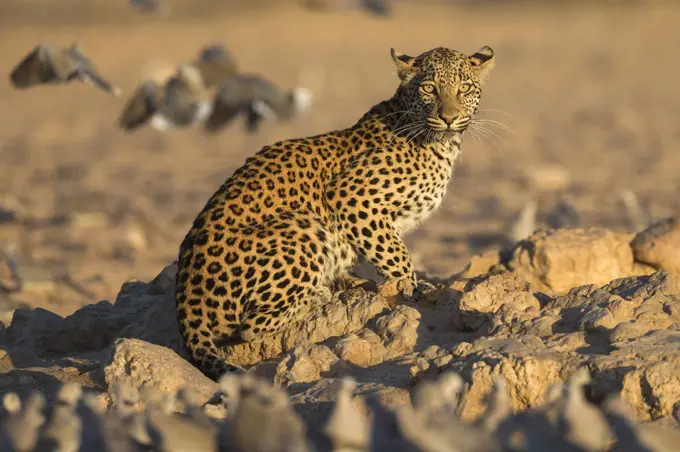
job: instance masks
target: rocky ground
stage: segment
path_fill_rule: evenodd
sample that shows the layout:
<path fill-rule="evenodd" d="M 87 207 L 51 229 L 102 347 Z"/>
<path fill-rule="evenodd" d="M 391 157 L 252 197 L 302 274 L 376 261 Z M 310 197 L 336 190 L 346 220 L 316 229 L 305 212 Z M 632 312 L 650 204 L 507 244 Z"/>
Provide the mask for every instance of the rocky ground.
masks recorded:
<path fill-rule="evenodd" d="M 542 229 L 509 249 L 475 257 L 462 273 L 454 276 L 413 305 L 377 295 L 374 281 L 360 279 L 290 330 L 258 342 L 230 345 L 228 361 L 248 368 L 246 376 L 230 376 L 214 383 L 189 363 L 176 326 L 173 297 L 174 265 L 169 265 L 150 282 L 125 282 L 114 303 L 106 301 L 86 306 L 64 318 L 42 308 L 16 310 L 2 340 L 4 351 L 0 362 L 6 433 L 16 446 L 18 425 L 30 424 L 19 439 L 68 445 L 81 440 L 88 448 L 110 439 L 108 429 L 118 428 L 121 450 L 136 450 L 146 444 L 157 450 L 185 450 L 189 445 L 210 450 L 220 441 L 224 450 L 414 450 L 474 450 L 673 451 L 680 438 L 680 218 L 671 218 L 633 236 L 602 229 Z M 55 404 L 49 421 L 36 413 L 45 402 Z M 98 422 L 100 435 L 84 430 L 86 422 Z"/>
<path fill-rule="evenodd" d="M 673 94 L 680 67 L 670 56 L 680 44 L 677 26 L 680 10 L 668 3 L 550 6 L 490 2 L 424 6 L 403 0 L 387 21 L 354 13 L 323 14 L 262 1 L 256 9 L 226 3 L 211 11 L 195 7 L 170 18 L 136 15 L 122 2 L 16 2 L 0 4 L 0 71 L 7 72 L 37 41 L 80 42 L 103 72 L 129 93 L 145 74 L 191 57 L 204 44 L 223 39 L 245 70 L 263 73 L 283 86 L 305 85 L 314 91 L 314 111 L 292 124 L 267 124 L 260 135 L 247 136 L 238 124 L 209 139 L 194 128 L 162 136 L 148 129 L 128 136 L 114 127 L 122 102 L 84 86 L 51 87 L 22 92 L 0 85 L 4 108 L 0 110 L 0 259 L 0 393 L 3 397 L 3 446 L 10 440 L 17 450 L 73 446 L 80 438 L 89 450 L 101 450 L 104 441 L 113 450 L 186 450 L 185 440 L 210 450 L 206 437 L 227 445 L 222 450 L 272 450 L 271 440 L 285 450 L 365 450 L 368 436 L 375 450 L 676 450 L 680 403 L 680 252 L 677 99 Z M 373 282 L 360 279 L 291 331 L 259 343 L 234 345 L 229 351 L 233 362 L 248 367 L 248 376 L 213 383 L 190 365 L 179 342 L 171 294 L 177 246 L 195 214 L 222 180 L 264 143 L 348 126 L 372 104 L 390 95 L 397 84 L 388 48 L 414 54 L 441 44 L 470 52 L 486 43 L 496 49 L 498 64 L 482 100 L 486 117 L 506 124 L 487 140 L 468 139 L 443 209 L 407 239 L 421 275 L 439 286 L 418 304 L 396 303 L 377 294 Z M 528 222 L 511 223 L 513 215 L 537 209 L 537 226 L 554 226 L 525 237 Z M 256 435 L 266 423 L 270 436 Z"/>

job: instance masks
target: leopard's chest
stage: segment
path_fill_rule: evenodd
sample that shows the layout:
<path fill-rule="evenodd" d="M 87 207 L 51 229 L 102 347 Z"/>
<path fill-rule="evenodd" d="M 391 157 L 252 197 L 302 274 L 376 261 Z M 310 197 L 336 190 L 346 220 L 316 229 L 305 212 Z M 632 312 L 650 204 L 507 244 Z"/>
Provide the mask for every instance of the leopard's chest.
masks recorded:
<path fill-rule="evenodd" d="M 401 203 L 394 211 L 394 226 L 399 234 L 404 234 L 412 230 L 429 217 L 440 207 L 445 196 L 452 176 L 454 159 L 450 160 L 435 160 L 430 164 L 423 167 L 421 171 L 417 172 L 415 177 L 409 180 L 410 186 L 404 192 L 405 196 L 400 197 Z"/>

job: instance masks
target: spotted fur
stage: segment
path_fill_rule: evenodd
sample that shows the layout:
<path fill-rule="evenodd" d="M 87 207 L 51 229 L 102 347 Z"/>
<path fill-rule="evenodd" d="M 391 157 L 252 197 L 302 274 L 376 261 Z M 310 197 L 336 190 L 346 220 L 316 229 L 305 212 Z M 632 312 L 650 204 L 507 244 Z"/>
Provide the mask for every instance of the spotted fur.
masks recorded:
<path fill-rule="evenodd" d="M 410 254 L 401 238 L 438 208 L 447 189 L 463 135 L 479 103 L 482 85 L 494 66 L 493 51 L 486 46 L 471 56 L 445 48 L 436 48 L 413 58 L 391 50 L 401 83 L 393 97 L 374 106 L 356 124 L 348 128 L 316 136 L 286 140 L 264 147 L 228 178 L 199 213 L 180 247 L 176 292 L 177 314 L 182 336 L 196 364 L 212 379 L 235 368 L 224 361 L 220 345 L 233 340 L 253 341 L 278 332 L 330 298 L 329 286 L 348 271 L 359 254 L 369 261 L 385 279 L 401 288 L 406 296 L 412 296 L 418 289 Z"/>

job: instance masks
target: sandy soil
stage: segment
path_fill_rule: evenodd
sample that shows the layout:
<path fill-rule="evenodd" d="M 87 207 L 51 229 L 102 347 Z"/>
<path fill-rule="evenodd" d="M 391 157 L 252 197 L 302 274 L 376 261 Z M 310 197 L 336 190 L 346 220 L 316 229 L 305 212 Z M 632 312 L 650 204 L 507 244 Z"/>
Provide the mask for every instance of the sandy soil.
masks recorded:
<path fill-rule="evenodd" d="M 64 314 L 83 304 L 114 297 L 123 281 L 133 278 L 148 280 L 175 258 L 179 242 L 211 193 L 249 156 L 266 143 L 349 126 L 374 103 L 391 96 L 398 82 L 389 55 L 390 46 L 412 55 L 439 45 L 470 52 L 486 44 L 496 49 L 497 64 L 482 101 L 485 117 L 505 123 L 514 133 L 493 129 L 498 135 L 493 141 L 468 138 L 443 209 L 406 239 L 421 269 L 437 275 L 451 275 L 466 263 L 470 255 L 494 245 L 491 238 L 526 201 L 536 198 L 543 213 L 562 195 L 580 210 L 582 223 L 629 230 L 619 191 L 634 190 L 655 218 L 680 212 L 680 157 L 678 153 L 680 102 L 676 89 L 680 66 L 673 57 L 680 46 L 680 6 L 594 6 L 430 5 L 402 2 L 391 19 L 383 20 L 352 12 L 331 14 L 312 13 L 291 5 L 226 8 L 191 13 L 188 6 L 166 19 L 138 15 L 124 3 L 74 2 L 70 7 L 14 1 L 0 7 L 0 72 L 8 74 L 15 63 L 40 40 L 65 45 L 77 40 L 103 73 L 128 93 L 155 66 L 191 59 L 203 44 L 225 41 L 244 70 L 261 73 L 283 86 L 306 85 L 316 94 L 312 112 L 291 124 L 267 124 L 258 136 L 246 136 L 238 122 L 213 139 L 204 136 L 195 128 L 164 135 L 146 129 L 128 136 L 115 127 L 123 102 L 87 86 L 79 85 L 15 91 L 7 82 L 0 84 L 0 193 L 4 207 L 15 210 L 20 219 L 0 224 L 1 245 L 18 254 L 26 288 L 10 298 Z M 555 164 L 569 175 L 568 182 L 553 187 L 535 171 Z"/>

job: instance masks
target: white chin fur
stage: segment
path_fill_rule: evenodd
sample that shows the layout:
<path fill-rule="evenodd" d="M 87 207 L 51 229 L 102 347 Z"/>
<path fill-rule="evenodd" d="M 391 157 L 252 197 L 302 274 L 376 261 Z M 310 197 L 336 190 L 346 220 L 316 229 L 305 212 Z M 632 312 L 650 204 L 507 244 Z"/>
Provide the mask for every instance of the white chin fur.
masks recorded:
<path fill-rule="evenodd" d="M 313 96 L 310 90 L 302 87 L 294 88 L 292 92 L 293 94 L 294 106 L 296 113 L 302 113 L 308 110 L 312 103 Z"/>
<path fill-rule="evenodd" d="M 160 131 L 164 131 L 174 129 L 174 125 L 165 117 L 162 115 L 156 114 L 151 118 L 150 125 L 153 129 Z"/>

